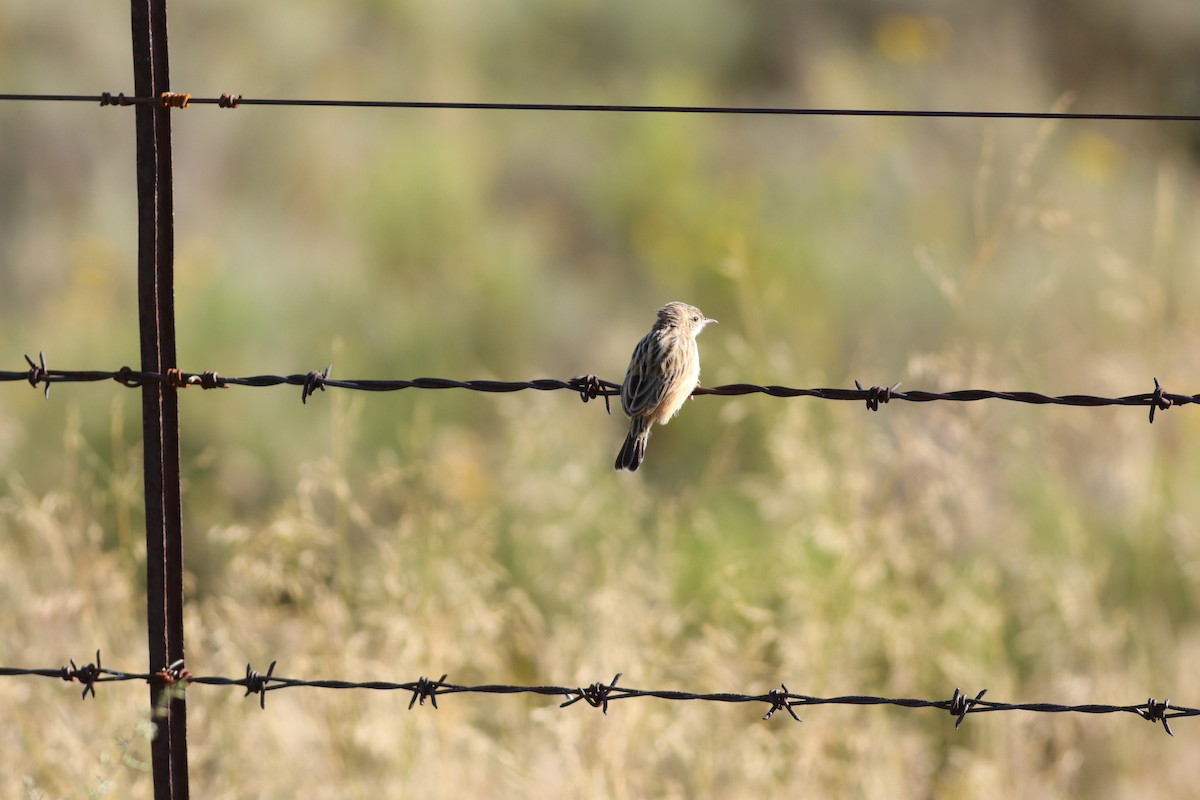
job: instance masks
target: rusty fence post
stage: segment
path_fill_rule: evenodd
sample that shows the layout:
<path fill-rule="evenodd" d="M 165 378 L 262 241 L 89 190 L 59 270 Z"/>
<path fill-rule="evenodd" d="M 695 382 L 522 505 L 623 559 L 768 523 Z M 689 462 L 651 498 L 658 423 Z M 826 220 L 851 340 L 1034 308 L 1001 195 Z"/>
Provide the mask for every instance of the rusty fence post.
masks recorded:
<path fill-rule="evenodd" d="M 147 545 L 147 612 L 150 673 L 157 673 L 184 656 L 183 629 L 183 565 L 180 487 L 180 451 L 177 389 L 164 382 L 150 381 L 142 387 L 145 498 Z M 170 110 L 158 104 L 138 104 L 135 110 L 139 240 L 138 275 L 141 370 L 165 375 L 177 365 L 173 289 L 173 203 Z M 155 799 L 181 800 L 188 797 L 185 701 L 162 682 L 155 682 L 150 690 L 157 731 L 151 746 Z M 131 0 L 132 44 L 135 94 L 139 97 L 158 97 L 169 89 L 166 0 Z"/>

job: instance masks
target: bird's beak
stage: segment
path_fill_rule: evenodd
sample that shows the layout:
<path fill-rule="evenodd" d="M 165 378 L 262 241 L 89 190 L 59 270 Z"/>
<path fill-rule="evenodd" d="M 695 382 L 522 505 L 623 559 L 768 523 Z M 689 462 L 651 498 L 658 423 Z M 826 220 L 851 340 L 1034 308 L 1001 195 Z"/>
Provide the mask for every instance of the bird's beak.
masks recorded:
<path fill-rule="evenodd" d="M 718 323 L 718 320 L 712 319 L 706 319 L 706 324 L 710 323 L 714 324 Z"/>

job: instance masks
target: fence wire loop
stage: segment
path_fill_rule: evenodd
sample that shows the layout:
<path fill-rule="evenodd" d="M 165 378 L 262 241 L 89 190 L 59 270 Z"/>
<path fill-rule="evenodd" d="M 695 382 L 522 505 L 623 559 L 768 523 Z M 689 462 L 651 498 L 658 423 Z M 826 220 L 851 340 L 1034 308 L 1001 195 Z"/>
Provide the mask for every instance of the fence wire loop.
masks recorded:
<path fill-rule="evenodd" d="M 117 382 L 128 388 L 137 388 L 143 386 L 143 381 L 132 368 L 127 365 L 121 367 L 113 378 Z"/>
<path fill-rule="evenodd" d="M 271 680 L 277 661 L 273 660 L 270 665 L 265 675 L 251 668 L 251 663 L 247 663 L 244 681 L 246 689 L 244 697 L 256 694 L 260 696 L 260 709 L 265 709 L 265 693 Z"/>
<path fill-rule="evenodd" d="M 101 93 L 99 104 L 101 107 L 110 106 L 127 106 L 135 104 L 132 98 L 128 98 L 121 92 L 114 95 L 107 91 Z"/>
<path fill-rule="evenodd" d="M 955 724 L 956 730 L 960 727 L 966 716 L 983 697 L 987 693 L 987 689 L 983 689 L 972 699 L 968 695 L 961 693 L 959 688 L 956 687 L 948 708 L 950 714 L 957 717 Z"/>
<path fill-rule="evenodd" d="M 1147 702 L 1147 709 L 1138 709 L 1139 714 L 1144 719 L 1152 723 L 1157 722 L 1161 722 L 1165 731 L 1168 735 L 1173 736 L 1166 713 L 1170 708 L 1170 702 L 1169 698 L 1159 703 L 1154 697 L 1150 697 Z"/>
<path fill-rule="evenodd" d="M 233 95 L 230 93 L 222 93 L 217 100 L 217 106 L 220 108 L 237 108 L 243 98 L 243 94 Z"/>
<path fill-rule="evenodd" d="M 440 677 L 437 681 L 430 681 L 426 676 L 421 676 L 416 683 L 413 689 L 413 694 L 408 705 L 408 709 L 412 709 L 415 703 L 419 703 L 423 707 L 427 697 L 430 701 L 434 709 L 438 709 L 436 696 L 438 690 L 448 677 L 448 672 Z"/>
<path fill-rule="evenodd" d="M 323 372 L 311 371 L 306 376 L 302 389 L 302 403 L 306 404 L 308 397 L 313 395 L 319 389 L 325 392 L 325 382 L 328 378 L 331 372 L 332 364 L 329 364 Z"/>
<path fill-rule="evenodd" d="M 96 650 L 96 662 L 87 664 L 82 667 L 77 667 L 74 660 L 70 660 L 70 671 L 63 667 L 64 674 L 63 679 L 69 681 L 79 680 L 84 686 L 80 699 L 85 699 L 89 694 L 95 699 L 94 684 L 98 681 L 102 673 L 100 650 Z"/>
<path fill-rule="evenodd" d="M 51 383 L 46 365 L 44 352 L 39 351 L 39 364 L 35 364 L 27 354 L 23 355 L 29 367 L 28 375 L 27 379 L 32 387 L 36 388 L 39 382 L 44 382 L 44 397 L 48 399 Z"/>
<path fill-rule="evenodd" d="M 607 413 L 611 414 L 610 395 L 619 390 L 593 374 L 572 377 L 569 382 L 570 387 L 579 391 L 582 402 L 586 403 L 598 397 L 603 397 Z"/>
<path fill-rule="evenodd" d="M 195 375 L 188 376 L 188 383 L 194 385 L 198 385 L 203 389 L 227 388 L 224 381 L 216 371 L 209 370 Z"/>
<path fill-rule="evenodd" d="M 1154 378 L 1155 389 L 1151 397 L 1151 402 L 1149 412 L 1149 423 L 1153 424 L 1156 412 L 1159 410 L 1165 411 L 1173 406 L 1174 402 L 1171 398 L 1165 397 L 1165 393 L 1158 379 Z"/>
<path fill-rule="evenodd" d="M 789 699 L 790 693 L 786 684 L 781 684 L 782 691 L 775 689 L 771 689 L 768 693 L 768 698 L 771 703 L 771 707 L 762 718 L 765 721 L 770 720 L 777 710 L 785 710 L 798 722 L 802 721 L 793 708 L 793 702 Z"/>
<path fill-rule="evenodd" d="M 192 95 L 187 93 L 163 92 L 160 96 L 160 101 L 163 108 L 175 108 L 182 109 L 187 108 L 192 99 Z"/>

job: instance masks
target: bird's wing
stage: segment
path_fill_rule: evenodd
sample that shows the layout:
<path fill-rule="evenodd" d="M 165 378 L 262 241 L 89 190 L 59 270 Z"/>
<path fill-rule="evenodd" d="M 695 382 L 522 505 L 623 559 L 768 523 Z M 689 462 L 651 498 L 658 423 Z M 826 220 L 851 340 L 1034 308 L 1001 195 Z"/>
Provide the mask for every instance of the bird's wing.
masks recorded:
<path fill-rule="evenodd" d="M 644 337 L 635 348 L 622 386 L 621 395 L 622 406 L 626 414 L 631 417 L 643 414 L 661 404 L 666 388 L 661 369 L 661 343 L 652 331 Z"/>

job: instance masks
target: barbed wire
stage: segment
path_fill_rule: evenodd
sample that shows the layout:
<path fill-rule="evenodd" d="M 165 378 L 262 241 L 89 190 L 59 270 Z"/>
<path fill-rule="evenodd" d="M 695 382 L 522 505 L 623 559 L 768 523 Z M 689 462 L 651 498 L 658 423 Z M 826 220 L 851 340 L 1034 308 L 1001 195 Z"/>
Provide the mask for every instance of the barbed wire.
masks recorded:
<path fill-rule="evenodd" d="M 49 668 L 0 667 L 0 677 L 27 676 L 47 677 L 83 684 L 82 699 L 95 695 L 95 686 L 100 683 L 133 681 L 185 686 L 191 684 L 244 687 L 246 696 L 256 695 L 263 710 L 267 692 L 298 687 L 343 690 L 349 689 L 412 692 L 408 709 L 428 699 L 436 710 L 438 696 L 457 694 L 479 694 L 494 695 L 527 694 L 565 697 L 558 707 L 565 708 L 582 701 L 606 714 L 610 702 L 638 698 L 655 698 L 660 700 L 768 704 L 768 708 L 762 719 L 768 720 L 778 711 L 785 711 L 798 722 L 797 708 L 826 705 L 851 706 L 889 706 L 912 709 L 928 708 L 945 711 L 956 718 L 955 727 L 960 727 L 968 713 L 1019 711 L 1042 713 L 1116 714 L 1131 713 L 1147 721 L 1161 723 L 1166 733 L 1173 736 L 1169 721 L 1174 718 L 1200 716 L 1200 709 L 1182 706 L 1150 697 L 1146 702 L 1133 705 L 1033 703 L 1011 703 L 984 699 L 986 688 L 972 697 L 956 688 L 949 699 L 925 699 L 856 695 L 820 697 L 791 692 L 785 684 L 764 693 L 706 693 L 672 690 L 647 690 L 617 685 L 622 676 L 619 672 L 609 683 L 597 682 L 587 686 L 486 684 L 473 686 L 448 683 L 446 673 L 435 681 L 423 676 L 414 681 L 396 682 L 387 681 L 303 680 L 274 675 L 278 661 L 272 661 L 265 675 L 247 663 L 243 677 L 193 676 L 179 660 L 158 673 L 134 673 L 102 668 L 99 650 L 94 661 L 78 668 L 72 659 L 69 667 Z"/>
<path fill-rule="evenodd" d="M 224 109 L 251 105 L 268 106 L 417 109 L 432 109 L 581 112 L 654 113 L 790 116 L 830 116 L 944 118 L 1187 122 L 1200 122 L 1199 114 L 990 111 L 968 110 L 836 108 L 766 106 L 681 105 L 491 102 L 277 98 L 252 98 L 226 93 L 216 96 L 194 96 L 187 93 L 165 92 L 159 96 L 127 96 L 123 93 L 103 92 L 99 95 L 14 93 L 0 94 L 0 101 L 81 102 L 97 103 L 101 106 L 126 106 L 152 104 L 182 109 L 192 105 L 216 105 Z"/>
<path fill-rule="evenodd" d="M 137 388 L 149 383 L 158 383 L 181 389 L 196 386 L 206 389 L 226 388 L 230 386 L 261 387 L 292 385 L 302 387 L 302 403 L 319 390 L 329 387 L 376 392 L 422 389 L 428 390 L 459 389 L 492 393 L 508 393 L 526 390 L 546 391 L 567 390 L 579 393 L 583 402 L 602 397 L 610 411 L 609 398 L 620 394 L 620 384 L 590 375 L 577 376 L 568 380 L 542 379 L 525 381 L 461 380 L 432 377 L 408 379 L 335 379 L 330 377 L 332 366 L 302 374 L 226 377 L 214 371 L 192 372 L 176 369 L 161 373 L 135 370 L 125 365 L 116 371 L 96 370 L 52 370 L 47 367 L 43 352 L 36 363 L 26 354 L 28 368 L 20 371 L 0 371 L 0 382 L 25 381 L 35 387 L 41 384 L 47 397 L 52 383 L 115 381 L 129 388 Z M 1153 392 L 1114 397 L 1074 394 L 1055 396 L 1027 391 L 1002 391 L 975 389 L 935 392 L 915 390 L 898 392 L 899 385 L 863 387 L 857 380 L 854 388 L 798 388 L 786 386 L 743 383 L 697 388 L 693 395 L 738 396 L 759 393 L 780 398 L 811 397 L 826 400 L 864 402 L 872 412 L 893 400 L 921 403 L 938 401 L 963 402 L 998 400 L 1028 404 L 1084 407 L 1119 406 L 1149 406 L 1149 421 L 1153 424 L 1156 413 L 1177 406 L 1200 403 L 1200 394 L 1191 395 L 1167 393 L 1155 377 Z"/>

